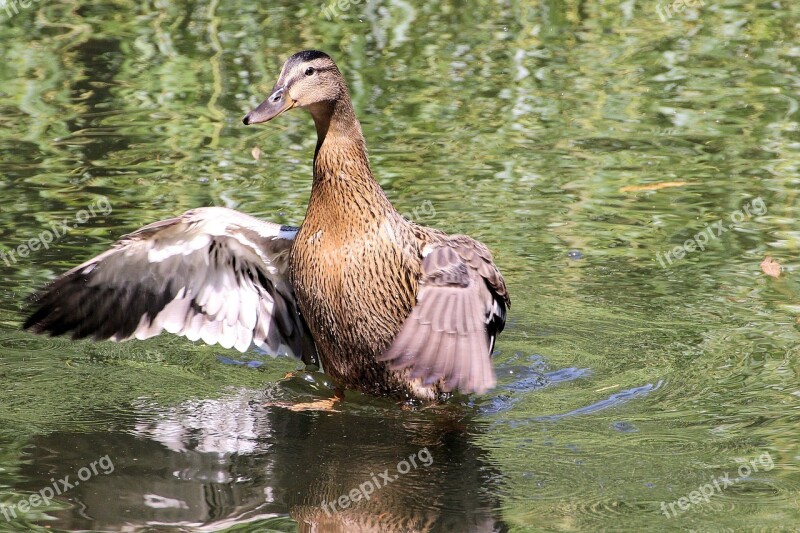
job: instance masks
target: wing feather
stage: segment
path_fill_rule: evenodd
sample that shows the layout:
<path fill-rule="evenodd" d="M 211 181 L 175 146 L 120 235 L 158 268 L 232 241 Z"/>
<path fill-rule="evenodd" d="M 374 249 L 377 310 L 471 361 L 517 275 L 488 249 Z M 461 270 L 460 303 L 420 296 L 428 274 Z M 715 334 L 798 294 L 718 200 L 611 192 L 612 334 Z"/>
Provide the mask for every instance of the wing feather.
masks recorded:
<path fill-rule="evenodd" d="M 288 257 L 297 229 L 261 221 L 230 209 L 214 207 L 191 210 L 178 217 L 150 224 L 122 238 L 105 252 L 62 275 L 34 297 L 35 309 L 23 326 L 33 332 L 54 335 L 71 334 L 73 338 L 89 337 L 119 341 L 132 338 L 146 339 L 164 331 L 242 351 L 255 344 L 274 354 L 283 348 L 307 362 L 316 362 L 316 351 L 308 329 L 299 312 L 288 278 Z"/>
<path fill-rule="evenodd" d="M 497 333 L 503 329 L 507 307 L 511 305 L 504 281 L 485 246 L 466 236 L 453 236 L 425 246 L 417 302 L 392 344 L 379 358 L 395 370 L 409 369 L 409 378 L 421 380 L 424 386 L 439 382 L 443 391 L 484 392 L 495 385 L 496 379 L 491 364 L 491 353 Z"/>

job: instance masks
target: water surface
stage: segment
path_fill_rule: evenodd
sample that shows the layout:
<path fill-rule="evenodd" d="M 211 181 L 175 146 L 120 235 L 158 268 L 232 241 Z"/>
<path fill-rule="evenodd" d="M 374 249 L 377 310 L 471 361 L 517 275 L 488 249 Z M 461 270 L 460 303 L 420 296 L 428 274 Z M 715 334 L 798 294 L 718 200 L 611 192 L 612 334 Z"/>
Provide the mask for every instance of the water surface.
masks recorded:
<path fill-rule="evenodd" d="M 0 506 L 16 516 L 0 516 L 0 531 L 352 531 L 356 530 L 447 531 L 749 530 L 798 531 L 800 520 L 800 364 L 797 197 L 800 180 L 800 8 L 791 2 L 704 1 L 677 12 L 653 1 L 363 2 L 343 10 L 313 2 L 100 2 L 42 1 L 0 10 L 0 215 L 0 409 Z M 41 338 L 19 331 L 26 296 L 59 273 L 107 248 L 121 234 L 196 206 L 227 206 L 280 223 L 301 224 L 308 196 L 315 138 L 310 117 L 296 110 L 263 127 L 244 128 L 240 118 L 265 96 L 289 54 L 313 46 L 333 55 L 349 83 L 377 177 L 398 209 L 425 224 L 473 235 L 491 247 L 509 285 L 513 306 L 495 358 L 500 383 L 493 392 L 432 409 L 404 409 L 384 400 L 351 395 L 331 411 L 294 411 L 285 406 L 331 397 L 323 375 L 282 378 L 299 367 L 294 360 L 226 351 L 167 336 L 119 345 Z M 384 473 L 397 478 L 332 514 L 323 507 Z M 15 506 L 54 484 L 65 492 L 24 512 Z M 17 248 L 49 230 L 54 241 L 21 254 Z M 779 279 L 765 275 L 759 266 L 770 255 L 783 266 Z M 720 488 L 700 499 L 693 494 L 716 481 Z M 413 455 L 417 467 L 398 473 Z"/>

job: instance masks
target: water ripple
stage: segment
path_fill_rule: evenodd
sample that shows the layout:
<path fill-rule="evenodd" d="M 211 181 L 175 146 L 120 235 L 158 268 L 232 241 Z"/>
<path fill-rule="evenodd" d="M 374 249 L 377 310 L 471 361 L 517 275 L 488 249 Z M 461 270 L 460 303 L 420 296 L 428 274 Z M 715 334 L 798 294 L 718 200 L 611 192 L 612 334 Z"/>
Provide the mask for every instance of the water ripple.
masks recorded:
<path fill-rule="evenodd" d="M 559 420 L 564 418 L 592 413 L 625 403 L 630 400 L 647 394 L 660 388 L 663 382 L 660 381 L 654 385 L 648 384 L 623 391 L 613 394 L 606 399 L 594 403 L 562 414 L 550 415 L 535 418 L 538 421 L 552 421 Z"/>

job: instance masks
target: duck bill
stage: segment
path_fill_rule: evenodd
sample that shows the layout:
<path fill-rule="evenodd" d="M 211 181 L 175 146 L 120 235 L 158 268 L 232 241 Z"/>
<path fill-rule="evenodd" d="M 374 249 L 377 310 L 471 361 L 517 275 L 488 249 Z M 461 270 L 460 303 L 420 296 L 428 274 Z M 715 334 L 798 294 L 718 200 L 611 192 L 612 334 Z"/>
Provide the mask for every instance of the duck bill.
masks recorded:
<path fill-rule="evenodd" d="M 292 108 L 295 103 L 288 94 L 285 86 L 275 88 L 270 96 L 256 108 L 246 115 L 243 119 L 243 124 L 248 125 L 266 122 L 276 117 L 287 110 Z"/>

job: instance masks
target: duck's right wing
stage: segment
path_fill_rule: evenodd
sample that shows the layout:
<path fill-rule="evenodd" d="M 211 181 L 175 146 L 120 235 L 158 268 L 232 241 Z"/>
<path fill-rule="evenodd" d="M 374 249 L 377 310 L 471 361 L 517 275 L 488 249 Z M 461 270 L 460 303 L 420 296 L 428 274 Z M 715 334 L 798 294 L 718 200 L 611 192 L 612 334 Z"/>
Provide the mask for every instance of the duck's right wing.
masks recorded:
<path fill-rule="evenodd" d="M 35 310 L 23 326 L 33 332 L 54 335 L 70 333 L 73 338 L 91 337 L 118 341 L 131 338 L 146 339 L 165 331 L 244 352 L 253 343 L 273 354 L 285 349 L 308 364 L 317 363 L 315 347 L 307 327 L 298 311 L 293 291 L 288 280 L 288 255 L 298 229 L 265 222 L 227 208 L 211 207 L 191 210 L 178 217 L 150 224 L 116 242 L 111 249 L 60 276 L 34 298 Z"/>
<path fill-rule="evenodd" d="M 491 356 L 497 335 L 503 330 L 510 301 L 504 279 L 494 263 L 490 252 L 484 245 L 467 236 L 458 235 L 439 239 L 424 246 L 417 302 L 390 346 L 377 360 L 388 362 L 390 368 L 396 370 L 410 369 L 409 379 L 420 379 L 423 385 L 430 385 L 440 380 L 445 391 L 459 390 L 464 393 L 482 393 L 495 386 L 496 378 L 491 363 Z"/>

